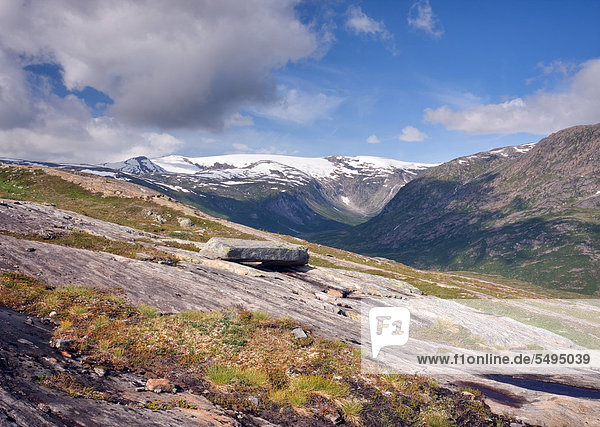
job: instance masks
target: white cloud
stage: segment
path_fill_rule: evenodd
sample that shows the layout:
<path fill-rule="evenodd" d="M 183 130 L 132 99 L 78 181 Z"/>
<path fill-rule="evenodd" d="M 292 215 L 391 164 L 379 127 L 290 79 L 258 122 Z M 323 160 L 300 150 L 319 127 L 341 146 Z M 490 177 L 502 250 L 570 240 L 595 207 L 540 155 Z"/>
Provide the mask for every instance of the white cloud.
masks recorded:
<path fill-rule="evenodd" d="M 578 65 L 574 63 L 560 60 L 555 60 L 547 64 L 539 61 L 536 65 L 536 68 L 541 70 L 542 74 L 527 79 L 525 83 L 530 84 L 540 80 L 547 84 L 549 77 L 555 76 L 559 78 L 564 78 L 571 75 L 577 71 Z"/>
<path fill-rule="evenodd" d="M 3 49 L 24 57 L 30 62 L 57 62 L 64 70 L 64 81 L 69 90 L 91 86 L 109 95 L 114 101 L 108 113 L 129 125 L 159 127 L 164 129 L 183 128 L 221 129 L 229 117 L 247 103 L 268 102 L 275 98 L 274 87 L 268 78 L 271 70 L 311 55 L 318 49 L 318 36 L 296 18 L 295 1 L 263 0 L 203 0 L 180 2 L 157 0 L 126 2 L 115 0 L 58 0 L 51 2 L 4 1 L 0 7 L 0 37 Z"/>
<path fill-rule="evenodd" d="M 165 131 L 148 133 L 148 129 L 201 129 L 219 131 L 226 127 L 247 127 L 253 125 L 253 118 L 239 114 L 239 110 L 257 104 L 277 110 L 285 103 L 292 103 L 286 112 L 274 116 L 300 122 L 328 113 L 341 100 L 320 94 L 311 97 L 290 92 L 280 98 L 270 72 L 291 62 L 324 52 L 320 41 L 328 38 L 298 20 L 295 9 L 297 1 L 263 0 L 202 0 L 183 2 L 156 0 L 125 2 L 114 0 L 58 0 L 51 2 L 28 2 L 7 0 L 0 3 L 0 155 L 40 160 L 87 162 L 117 161 L 135 155 L 159 156 L 169 154 L 183 143 Z M 52 92 L 48 79 L 24 70 L 24 65 L 51 63 L 60 66 L 64 83 L 69 90 L 78 90 L 90 86 L 108 95 L 115 102 L 107 108 L 106 116 L 94 118 L 83 101 L 72 95 L 61 98 Z M 318 109 L 312 114 L 307 107 L 300 104 L 315 101 Z"/>
<path fill-rule="evenodd" d="M 437 17 L 434 13 L 430 5 L 429 0 L 416 0 L 410 8 L 407 20 L 409 25 L 414 29 L 422 30 L 434 37 L 438 37 L 442 35 L 444 31 Z"/>
<path fill-rule="evenodd" d="M 542 61 L 537 63 L 536 67 L 542 70 L 545 75 L 554 74 L 561 74 L 564 76 L 566 76 L 576 69 L 576 64 L 571 63 L 569 62 L 565 62 L 561 60 L 555 60 L 545 65 Z"/>
<path fill-rule="evenodd" d="M 272 119 L 288 122 L 299 123 L 309 123 L 319 119 L 325 119 L 329 118 L 329 114 L 337 108 L 343 100 L 341 97 L 320 93 L 314 94 L 288 88 L 284 86 L 279 86 L 278 90 L 279 94 L 279 101 L 266 105 L 254 107 L 252 111 L 254 114 Z"/>
<path fill-rule="evenodd" d="M 412 126 L 407 126 L 402 129 L 402 133 L 397 137 L 402 141 L 410 142 L 414 142 L 421 141 L 429 137 L 423 132 Z"/>
<path fill-rule="evenodd" d="M 239 151 L 247 152 L 251 149 L 250 148 L 248 145 L 240 143 L 233 143 L 232 145 L 235 150 Z"/>
<path fill-rule="evenodd" d="M 169 134 L 139 131 L 115 119 L 106 117 L 92 118 L 89 109 L 82 100 L 71 94 L 63 98 L 52 93 L 48 84 L 43 78 L 35 80 L 35 87 L 27 83 L 33 76 L 21 67 L 17 58 L 9 52 L 0 50 L 0 156 L 39 160 L 83 162 L 92 163 L 108 161 L 117 161 L 139 155 L 153 156 L 168 154 L 182 143 Z"/>
<path fill-rule="evenodd" d="M 166 133 L 140 132 L 113 119 L 105 117 L 86 119 L 68 114 L 57 108 L 47 105 L 48 109 L 44 117 L 38 117 L 35 126 L 27 128 L 16 128 L 0 130 L 0 155 L 7 157 L 37 160 L 94 163 L 117 161 L 136 156 L 144 155 L 154 157 L 170 154 L 183 143 L 171 135 Z M 84 105 L 76 105 L 82 101 L 73 97 L 64 101 L 64 108 L 81 109 L 82 114 L 88 114 Z"/>
<path fill-rule="evenodd" d="M 367 143 L 375 144 L 380 142 L 379 138 L 374 134 L 371 134 L 366 140 Z"/>
<path fill-rule="evenodd" d="M 228 126 L 253 126 L 254 124 L 253 118 L 249 116 L 245 116 L 239 113 L 235 113 L 230 117 L 226 120 L 225 125 Z"/>
<path fill-rule="evenodd" d="M 447 106 L 443 106 L 434 110 L 429 108 L 425 110 L 425 120 L 434 123 L 440 123 L 452 130 L 461 130 L 473 134 L 487 134 L 496 133 L 505 134 L 523 132 L 544 135 L 574 125 L 596 123 L 600 121 L 600 59 L 592 59 L 582 64 L 580 69 L 572 78 L 566 90 L 554 92 L 539 91 L 529 95 L 496 104 L 481 105 L 457 111 L 453 110 Z"/>
<path fill-rule="evenodd" d="M 359 6 L 352 6 L 348 8 L 348 18 L 346 22 L 346 27 L 353 31 L 355 34 L 359 34 L 363 33 L 372 36 L 387 40 L 392 38 L 392 34 L 387 29 L 383 21 L 376 21 L 365 14 Z"/>

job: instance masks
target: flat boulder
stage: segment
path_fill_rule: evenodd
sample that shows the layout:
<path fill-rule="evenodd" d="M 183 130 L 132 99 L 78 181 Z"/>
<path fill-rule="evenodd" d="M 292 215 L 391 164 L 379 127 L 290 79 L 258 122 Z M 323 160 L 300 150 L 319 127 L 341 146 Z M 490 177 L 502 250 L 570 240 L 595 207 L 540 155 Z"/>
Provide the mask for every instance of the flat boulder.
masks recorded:
<path fill-rule="evenodd" d="M 260 262 L 264 264 L 279 266 L 298 266 L 307 264 L 309 259 L 308 250 L 306 246 L 298 245 L 285 242 L 263 241 L 226 238 L 211 238 L 204 246 L 200 254 L 205 257 L 212 259 L 218 259 L 237 262 Z"/>

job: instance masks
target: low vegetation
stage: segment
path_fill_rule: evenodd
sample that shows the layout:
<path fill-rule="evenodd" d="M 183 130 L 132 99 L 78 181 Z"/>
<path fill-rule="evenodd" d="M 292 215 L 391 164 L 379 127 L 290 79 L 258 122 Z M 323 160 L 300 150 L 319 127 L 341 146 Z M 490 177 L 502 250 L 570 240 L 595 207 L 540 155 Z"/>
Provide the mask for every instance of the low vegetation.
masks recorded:
<path fill-rule="evenodd" d="M 502 424 L 503 418 L 491 413 L 480 399 L 472 400 L 459 393 L 443 389 L 425 377 L 399 375 L 361 375 L 359 351 L 341 342 L 310 337 L 296 340 L 290 330 L 298 324 L 290 319 L 274 319 L 265 314 L 238 310 L 218 312 L 185 312 L 163 316 L 151 306 L 133 306 L 118 292 L 105 292 L 84 286 L 67 286 L 54 289 L 33 278 L 15 273 L 4 273 L 0 278 L 0 305 L 41 317 L 52 315 L 60 322 L 54 337 L 73 340 L 72 354 L 86 356 L 86 362 L 116 370 L 129 370 L 148 377 L 165 376 L 184 387 L 208 389 L 210 400 L 226 407 L 255 414 L 275 422 L 311 419 L 340 418 L 351 425 L 398 425 L 407 423 L 425 425 L 451 425 L 469 423 Z M 74 397 L 109 400 L 108 396 L 92 387 L 84 387 L 67 375 L 41 379 L 42 384 L 65 392 Z M 163 410 L 189 404 L 175 401 L 165 406 L 165 402 L 149 403 L 148 409 Z"/>
<path fill-rule="evenodd" d="M 188 230 L 182 230 L 178 222 L 182 213 L 152 201 L 139 198 L 107 197 L 89 191 L 78 185 L 56 176 L 45 173 L 42 169 L 4 165 L 0 167 L 0 198 L 52 203 L 62 208 L 103 220 L 165 236 L 161 245 L 198 252 L 198 248 L 193 242 L 204 242 L 213 236 L 244 238 L 257 238 L 211 220 L 192 216 L 188 217 L 196 225 Z M 282 239 L 309 246 L 312 265 L 359 271 L 405 281 L 418 288 L 427 294 L 444 298 L 479 298 L 483 296 L 529 298 L 551 297 L 556 298 L 577 298 L 582 296 L 572 293 L 545 289 L 522 281 L 484 274 L 463 272 L 451 273 L 418 270 L 384 258 L 374 258 L 316 244 L 288 236 L 278 235 Z M 81 233 L 73 233 L 72 237 L 62 236 L 47 242 L 113 253 L 134 258 L 140 253 L 148 253 L 148 246 L 142 249 L 128 243 L 119 243 Z M 164 250 L 154 255 L 150 254 L 149 259 L 168 261 L 172 256 L 167 256 Z M 150 243 L 138 238 L 137 244 Z"/>
<path fill-rule="evenodd" d="M 49 236 L 43 236 L 35 234 L 25 234 L 11 233 L 0 231 L 0 234 L 4 234 L 24 240 L 37 241 L 64 246 L 108 253 L 134 259 L 141 259 L 172 265 L 176 265 L 178 260 L 174 255 L 160 250 L 148 245 L 144 245 L 137 242 L 131 242 L 109 239 L 105 237 L 79 231 L 71 232 Z"/>
<path fill-rule="evenodd" d="M 499 276 L 468 272 L 442 272 L 419 270 L 389 259 L 367 256 L 302 240 L 297 238 L 280 235 L 280 237 L 294 243 L 298 243 L 308 246 L 311 256 L 310 264 L 317 266 L 357 271 L 404 281 L 418 288 L 426 294 L 448 299 L 477 298 L 485 297 L 506 298 L 583 298 L 581 294 L 577 293 L 541 287 L 516 279 L 511 279 Z"/>
<path fill-rule="evenodd" d="M 134 197 L 120 197 L 116 196 L 106 197 L 99 193 L 94 193 L 81 186 L 45 172 L 40 168 L 0 165 L 0 198 L 31 201 L 54 204 L 59 208 L 68 210 L 102 220 L 139 229 L 168 237 L 175 237 L 186 240 L 204 242 L 215 236 L 226 237 L 251 238 L 252 237 L 214 221 L 197 217 L 188 217 L 194 224 L 193 230 L 183 230 L 177 219 L 185 217 L 182 213 L 153 201 Z"/>

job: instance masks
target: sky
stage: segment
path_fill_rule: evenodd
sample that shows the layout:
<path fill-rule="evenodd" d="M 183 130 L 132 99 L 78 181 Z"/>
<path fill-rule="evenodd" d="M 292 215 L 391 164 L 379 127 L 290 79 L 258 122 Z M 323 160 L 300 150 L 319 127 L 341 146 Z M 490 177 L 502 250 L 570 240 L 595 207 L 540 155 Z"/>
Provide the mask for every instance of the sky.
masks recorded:
<path fill-rule="evenodd" d="M 361 1 L 323 0 L 288 1 L 282 0 L 137 0 L 54 0 L 1 0 L 0 5 L 0 156 L 36 160 L 95 163 L 117 161 L 140 155 L 154 157 L 175 154 L 198 157 L 234 153 L 261 153 L 316 157 L 335 155 L 367 155 L 434 164 L 493 148 L 537 141 L 553 132 L 573 125 L 600 123 L 600 1 L 594 0 L 393 0 Z"/>

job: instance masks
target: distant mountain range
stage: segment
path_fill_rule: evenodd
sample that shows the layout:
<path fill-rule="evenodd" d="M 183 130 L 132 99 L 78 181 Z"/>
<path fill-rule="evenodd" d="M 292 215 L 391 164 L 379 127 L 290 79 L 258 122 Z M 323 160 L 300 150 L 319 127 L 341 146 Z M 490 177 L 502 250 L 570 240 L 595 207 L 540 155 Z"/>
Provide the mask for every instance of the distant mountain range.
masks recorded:
<path fill-rule="evenodd" d="M 334 156 L 323 158 L 312 158 L 272 155 L 235 154 L 220 156 L 191 158 L 180 156 L 170 156 L 152 159 L 141 156 L 118 162 L 99 165 L 81 164 L 64 164 L 0 158 L 2 162 L 11 163 L 59 167 L 126 180 L 155 189 L 183 202 L 196 206 L 208 213 L 253 227 L 281 233 L 302 236 L 317 232 L 335 230 L 362 223 L 380 212 L 388 201 L 392 199 L 399 189 L 427 169 L 436 165 L 406 162 L 367 156 L 352 157 Z"/>
<path fill-rule="evenodd" d="M 136 157 L 123 162 L 100 165 L 79 165 L 0 159 L 4 162 L 61 167 L 123 179 L 155 189 L 183 202 L 194 205 L 208 213 L 256 228 L 308 238 L 325 244 L 371 255 L 388 257 L 416 267 L 433 269 L 478 271 L 524 280 L 547 287 L 562 288 L 588 294 L 597 293 L 600 285 L 600 129 L 600 124 L 568 128 L 535 143 L 500 148 L 456 159 L 440 165 L 410 163 L 373 157 L 343 157 L 309 158 L 269 155 L 231 155 L 193 158 L 178 156 L 156 158 Z"/>
<path fill-rule="evenodd" d="M 367 222 L 347 230 L 323 234 L 317 237 L 320 242 L 368 254 L 388 257 L 418 267 L 478 271 L 526 280 L 543 286 L 567 289 L 588 294 L 598 293 L 600 282 L 600 124 L 574 127 L 553 134 L 537 143 L 498 149 L 456 159 L 425 171 L 401 189 L 379 214 Z"/>
<path fill-rule="evenodd" d="M 196 206 L 212 214 L 226 217 L 230 220 L 254 227 L 297 236 L 320 231 L 339 229 L 364 222 L 381 211 L 402 186 L 433 165 L 407 162 L 373 157 L 353 157 L 335 156 L 323 158 L 312 158 L 272 155 L 235 154 L 220 156 L 191 158 L 180 156 L 169 156 L 150 160 L 144 157 L 137 157 L 121 162 L 101 166 L 134 176 L 149 186 L 155 187 L 177 199 Z"/>

